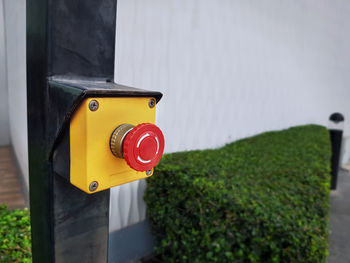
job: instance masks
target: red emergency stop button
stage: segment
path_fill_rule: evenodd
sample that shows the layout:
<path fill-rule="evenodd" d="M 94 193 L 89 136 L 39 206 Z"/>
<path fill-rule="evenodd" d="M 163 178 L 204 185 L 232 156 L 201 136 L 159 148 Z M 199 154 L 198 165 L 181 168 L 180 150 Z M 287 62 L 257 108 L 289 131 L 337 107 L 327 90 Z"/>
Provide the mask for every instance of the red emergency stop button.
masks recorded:
<path fill-rule="evenodd" d="M 123 141 L 123 155 L 128 165 L 133 169 L 139 171 L 146 171 L 150 170 L 157 165 L 161 158 L 164 150 L 164 137 L 162 132 L 157 126 L 150 123 L 144 123 L 134 127 L 128 132 Z"/>

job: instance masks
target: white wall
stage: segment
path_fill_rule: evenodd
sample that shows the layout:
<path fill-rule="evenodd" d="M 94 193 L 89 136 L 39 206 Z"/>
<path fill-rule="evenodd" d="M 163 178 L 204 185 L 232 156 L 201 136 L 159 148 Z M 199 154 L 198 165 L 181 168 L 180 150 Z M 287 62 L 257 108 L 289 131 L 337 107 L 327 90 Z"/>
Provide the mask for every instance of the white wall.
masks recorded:
<path fill-rule="evenodd" d="M 9 144 L 9 131 L 8 108 L 8 102 L 7 81 L 6 65 L 5 38 L 5 24 L 3 2 L 0 0 L 0 146 L 7 145 Z"/>
<path fill-rule="evenodd" d="M 164 130 L 166 141 L 166 152 L 217 147 L 234 140 L 268 130 L 281 129 L 294 125 L 310 123 L 328 124 L 328 117 L 332 112 L 339 111 L 345 114 L 346 120 L 345 134 L 350 134 L 350 33 L 350 2 L 346 0 L 299 0 L 289 1 L 267 0 L 262 1 L 242 0 L 118 0 L 117 23 L 115 82 L 139 88 L 160 91 L 165 94 L 158 107 L 157 123 Z M 129 209 L 126 205 L 122 206 L 116 200 L 123 188 L 119 187 L 112 190 L 111 211 Z M 111 223 L 111 230 L 119 229 L 120 225 Z M 132 191 L 124 191 L 129 198 L 133 198 Z"/>
<path fill-rule="evenodd" d="M 327 118 L 331 112 L 340 111 L 350 120 L 350 90 L 347 86 L 350 80 L 350 55 L 349 50 L 350 2 L 346 0 L 299 0 L 289 1 L 267 0 L 262 1 L 242 0 L 118 0 L 115 80 L 119 83 L 145 89 L 158 90 L 165 94 L 158 107 L 157 122 L 166 135 L 166 152 L 217 147 L 234 140 L 268 130 L 285 128 L 289 126 L 313 122 L 327 125 Z M 11 138 L 23 173 L 28 177 L 26 119 L 25 24 L 25 0 L 0 0 L 5 2 L 7 35 L 9 104 Z M 145 219 L 145 208 L 142 197 L 146 182 L 140 181 L 112 189 L 110 231 L 116 230 Z M 350 135 L 350 121 L 346 121 L 345 134 Z"/>
<path fill-rule="evenodd" d="M 28 162 L 27 139 L 27 113 L 26 90 L 26 0 L 4 0 L 5 8 L 6 32 L 7 62 L 8 84 L 8 98 L 9 108 L 10 130 L 11 142 L 13 146 L 21 171 L 25 178 L 25 182 L 28 187 Z"/>

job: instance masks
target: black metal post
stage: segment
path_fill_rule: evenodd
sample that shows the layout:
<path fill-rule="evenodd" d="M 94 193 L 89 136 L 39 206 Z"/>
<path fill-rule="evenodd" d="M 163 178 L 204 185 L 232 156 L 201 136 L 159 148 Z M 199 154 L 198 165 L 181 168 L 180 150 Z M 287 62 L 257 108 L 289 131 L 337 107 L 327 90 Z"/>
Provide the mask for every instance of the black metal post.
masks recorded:
<path fill-rule="evenodd" d="M 329 130 L 330 134 L 332 149 L 331 168 L 331 190 L 336 190 L 337 186 L 337 180 L 338 176 L 339 164 L 340 155 L 342 139 L 343 131 L 341 130 L 331 130 L 333 129 Z"/>
<path fill-rule="evenodd" d="M 52 120 L 57 111 L 50 106 L 52 101 L 60 101 L 63 108 L 68 106 L 57 93 L 52 91 L 48 79 L 57 76 L 77 82 L 85 78 L 103 80 L 107 83 L 113 79 L 114 67 L 115 26 L 116 18 L 116 0 L 77 0 L 73 1 L 59 0 L 27 0 L 27 80 L 28 126 L 30 199 L 33 262 L 75 262 L 107 262 L 109 206 L 109 190 L 91 195 L 85 194 L 54 173 L 50 159 L 50 154 L 52 147 L 60 128 L 59 119 Z"/>
<path fill-rule="evenodd" d="M 330 189 L 332 190 L 336 190 L 337 186 L 337 182 L 339 166 L 340 157 L 342 140 L 343 132 L 342 128 L 336 126 L 343 122 L 344 118 L 342 114 L 338 113 L 333 113 L 330 117 L 329 119 L 332 123 L 333 128 L 331 126 L 329 130 L 332 149 L 331 166 L 331 185 Z"/>

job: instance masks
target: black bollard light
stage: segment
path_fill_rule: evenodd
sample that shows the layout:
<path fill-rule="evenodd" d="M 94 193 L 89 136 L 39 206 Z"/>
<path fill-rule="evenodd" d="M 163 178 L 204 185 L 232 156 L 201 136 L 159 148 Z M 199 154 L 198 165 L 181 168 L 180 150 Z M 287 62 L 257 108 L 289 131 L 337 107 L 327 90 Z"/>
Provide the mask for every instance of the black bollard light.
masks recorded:
<path fill-rule="evenodd" d="M 329 118 L 330 123 L 329 128 L 331 142 L 332 148 L 331 169 L 331 185 L 330 189 L 332 190 L 336 190 L 337 184 L 338 171 L 339 167 L 339 163 L 341 148 L 343 132 L 344 120 L 344 116 L 340 113 L 333 113 Z"/>

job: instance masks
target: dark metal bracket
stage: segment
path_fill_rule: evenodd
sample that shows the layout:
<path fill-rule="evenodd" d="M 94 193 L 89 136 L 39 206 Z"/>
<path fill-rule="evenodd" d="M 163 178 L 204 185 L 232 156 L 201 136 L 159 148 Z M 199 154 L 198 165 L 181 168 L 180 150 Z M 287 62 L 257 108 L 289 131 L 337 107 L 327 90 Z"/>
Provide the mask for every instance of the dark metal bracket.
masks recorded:
<path fill-rule="evenodd" d="M 117 84 L 103 80 L 83 79 L 59 77 L 52 77 L 48 79 L 49 91 L 49 106 L 50 104 L 49 113 L 50 116 L 49 121 L 49 132 L 51 140 L 49 143 L 50 145 L 49 158 L 51 161 L 53 152 L 61 138 L 64 131 L 66 130 L 71 118 L 78 107 L 83 100 L 90 97 L 154 97 L 158 103 L 162 97 L 162 93 L 155 91 L 151 91 L 139 89 Z"/>

